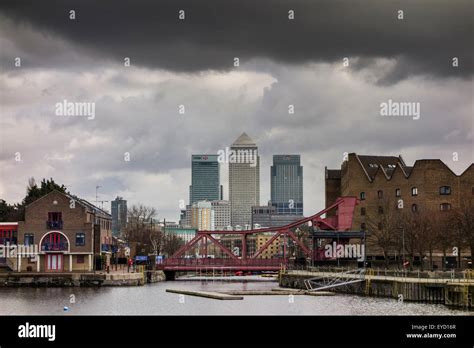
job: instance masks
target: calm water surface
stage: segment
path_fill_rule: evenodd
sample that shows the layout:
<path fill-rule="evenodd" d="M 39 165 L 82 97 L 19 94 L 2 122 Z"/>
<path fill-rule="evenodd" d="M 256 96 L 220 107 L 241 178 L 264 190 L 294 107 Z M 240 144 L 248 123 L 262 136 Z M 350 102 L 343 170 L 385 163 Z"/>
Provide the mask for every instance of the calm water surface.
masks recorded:
<path fill-rule="evenodd" d="M 212 291 L 227 290 L 269 290 L 279 285 L 272 281 L 238 282 L 177 280 L 179 281 L 157 283 L 139 287 L 68 288 L 0 288 L 0 315 L 473 315 L 474 313 L 450 309 L 442 305 L 411 303 L 399 303 L 394 299 L 368 298 L 350 295 L 340 295 L 324 297 L 304 296 L 294 296 L 294 303 L 290 303 L 288 295 L 274 296 L 244 296 L 244 300 L 225 301 L 189 296 L 184 296 L 184 303 L 180 303 L 180 295 L 164 292 L 168 288 Z M 75 295 L 76 303 L 69 304 L 70 294 Z M 68 312 L 63 310 L 64 306 L 69 306 Z"/>

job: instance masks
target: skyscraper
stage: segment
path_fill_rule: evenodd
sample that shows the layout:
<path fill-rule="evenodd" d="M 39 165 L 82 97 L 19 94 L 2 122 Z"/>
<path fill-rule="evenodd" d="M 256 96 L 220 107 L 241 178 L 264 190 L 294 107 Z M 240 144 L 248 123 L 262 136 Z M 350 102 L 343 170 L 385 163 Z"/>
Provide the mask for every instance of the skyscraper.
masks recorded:
<path fill-rule="evenodd" d="M 127 201 L 121 197 L 117 197 L 116 199 L 111 202 L 112 227 L 112 235 L 116 236 L 120 235 L 121 230 L 126 226 L 127 220 Z"/>
<path fill-rule="evenodd" d="M 273 164 L 271 167 L 271 199 L 272 205 L 276 207 L 276 214 L 303 216 L 303 169 L 300 163 L 300 155 L 273 155 Z"/>
<path fill-rule="evenodd" d="M 249 136 L 244 132 L 232 145 L 230 149 L 229 166 L 229 199 L 231 203 L 231 224 L 234 226 L 239 225 L 243 227 L 246 225 L 251 225 L 252 217 L 252 206 L 259 205 L 260 187 L 259 166 L 260 166 L 257 146 Z"/>
<path fill-rule="evenodd" d="M 189 204 L 191 205 L 195 202 L 205 200 L 211 201 L 221 199 L 221 191 L 219 169 L 219 164 L 217 159 L 217 155 L 192 155 L 192 180 L 190 188 L 190 200 Z"/>

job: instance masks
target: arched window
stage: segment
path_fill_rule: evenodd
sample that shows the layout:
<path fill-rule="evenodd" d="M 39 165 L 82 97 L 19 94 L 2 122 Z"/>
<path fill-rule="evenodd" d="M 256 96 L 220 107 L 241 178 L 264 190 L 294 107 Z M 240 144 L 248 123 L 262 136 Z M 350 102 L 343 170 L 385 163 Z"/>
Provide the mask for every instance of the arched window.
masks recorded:
<path fill-rule="evenodd" d="M 42 240 L 41 245 L 41 250 L 44 251 L 67 251 L 69 247 L 68 242 L 65 236 L 62 234 L 58 232 L 51 232 L 47 234 L 46 234 Z"/>

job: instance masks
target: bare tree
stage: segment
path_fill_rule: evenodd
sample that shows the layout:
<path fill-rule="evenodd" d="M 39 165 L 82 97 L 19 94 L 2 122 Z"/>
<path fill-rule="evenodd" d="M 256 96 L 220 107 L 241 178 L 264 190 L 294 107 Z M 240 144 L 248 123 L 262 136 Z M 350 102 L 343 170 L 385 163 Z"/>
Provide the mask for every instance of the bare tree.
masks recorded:
<path fill-rule="evenodd" d="M 163 244 L 163 252 L 169 257 L 171 256 L 177 251 L 184 245 L 184 241 L 175 234 L 173 233 L 167 233 L 164 235 Z"/>
<path fill-rule="evenodd" d="M 122 238 L 129 243 L 135 243 L 141 246 L 141 248 L 152 252 L 156 255 L 160 252 L 162 241 L 162 233 L 159 226 L 155 223 L 154 219 L 156 216 L 156 210 L 157 209 L 140 204 L 138 205 L 134 205 L 128 209 L 128 221 L 126 226 L 122 231 Z"/>
<path fill-rule="evenodd" d="M 462 267 L 461 260 L 461 250 L 465 247 L 471 248 L 470 249 L 472 259 L 474 248 L 474 207 L 472 202 L 466 202 L 463 206 L 459 208 L 454 210 L 453 214 L 454 228 L 454 233 L 453 237 L 456 244 L 458 255 L 458 267 Z"/>
<path fill-rule="evenodd" d="M 404 229 L 405 235 L 405 247 L 408 253 L 409 259 L 411 260 L 410 265 L 410 269 L 413 269 L 413 264 L 415 260 L 415 257 L 418 253 L 421 261 L 423 259 L 424 253 L 422 233 L 424 226 L 420 212 L 405 212 L 402 216 L 401 223 Z"/>
<path fill-rule="evenodd" d="M 439 211 L 432 215 L 433 227 L 433 236 L 435 240 L 436 247 L 442 251 L 443 255 L 442 270 L 444 271 L 446 267 L 447 250 L 453 247 L 454 243 L 453 241 L 454 237 L 453 229 L 454 221 L 454 216 L 452 211 L 443 212 Z"/>
<path fill-rule="evenodd" d="M 391 206 L 390 201 L 386 199 L 377 207 L 376 211 L 372 211 L 367 217 L 367 222 L 368 232 L 370 233 L 369 242 L 375 244 L 383 252 L 385 267 L 388 268 L 389 258 L 389 254 L 396 249 L 398 240 L 397 236 L 400 232 L 400 213 Z"/>
<path fill-rule="evenodd" d="M 157 229 L 151 229 L 149 235 L 149 239 L 151 244 L 153 248 L 153 254 L 156 256 L 160 254 L 162 250 L 163 242 L 163 233 L 161 230 Z"/>

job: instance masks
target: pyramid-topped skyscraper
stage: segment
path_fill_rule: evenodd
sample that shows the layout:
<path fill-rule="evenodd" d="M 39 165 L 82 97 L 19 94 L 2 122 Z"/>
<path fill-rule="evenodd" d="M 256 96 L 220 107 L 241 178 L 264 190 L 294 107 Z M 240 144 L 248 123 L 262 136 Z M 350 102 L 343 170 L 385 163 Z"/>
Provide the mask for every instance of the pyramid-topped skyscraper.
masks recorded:
<path fill-rule="evenodd" d="M 229 199 L 231 203 L 231 223 L 234 227 L 238 225 L 243 228 L 247 227 L 250 228 L 252 219 L 252 206 L 258 206 L 260 194 L 260 181 L 259 170 L 260 166 L 257 146 L 251 138 L 244 132 L 238 138 L 232 145 L 231 148 L 235 156 L 230 158 L 229 169 Z"/>

